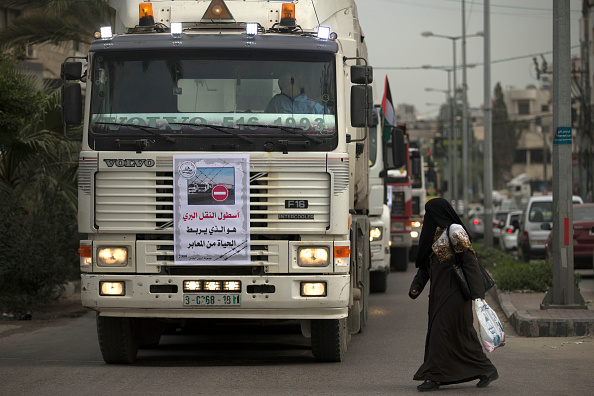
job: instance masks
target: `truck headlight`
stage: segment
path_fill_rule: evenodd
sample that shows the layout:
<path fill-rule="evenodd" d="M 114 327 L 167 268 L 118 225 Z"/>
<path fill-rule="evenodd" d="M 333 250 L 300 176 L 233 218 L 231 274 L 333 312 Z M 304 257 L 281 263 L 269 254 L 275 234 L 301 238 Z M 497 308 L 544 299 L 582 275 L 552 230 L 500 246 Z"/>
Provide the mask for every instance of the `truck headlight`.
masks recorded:
<path fill-rule="evenodd" d="M 125 282 L 121 281 L 116 281 L 112 282 L 106 281 L 102 281 L 104 282 L 100 282 L 100 296 L 125 296 Z"/>
<path fill-rule="evenodd" d="M 381 227 L 375 227 L 370 230 L 370 242 L 371 242 L 383 239 L 382 238 L 383 228 Z"/>
<path fill-rule="evenodd" d="M 298 265 L 305 267 L 326 267 L 329 263 L 329 253 L 328 248 L 324 247 L 302 247 L 298 249 Z"/>
<path fill-rule="evenodd" d="M 326 282 L 317 282 L 311 281 L 313 282 L 301 282 L 300 293 L 301 297 L 325 297 L 327 294 Z"/>
<path fill-rule="evenodd" d="M 99 266 L 107 266 L 122 267 L 127 265 L 128 257 L 128 252 L 127 248 L 123 247 L 103 247 L 98 249 L 97 253 L 98 263 Z"/>

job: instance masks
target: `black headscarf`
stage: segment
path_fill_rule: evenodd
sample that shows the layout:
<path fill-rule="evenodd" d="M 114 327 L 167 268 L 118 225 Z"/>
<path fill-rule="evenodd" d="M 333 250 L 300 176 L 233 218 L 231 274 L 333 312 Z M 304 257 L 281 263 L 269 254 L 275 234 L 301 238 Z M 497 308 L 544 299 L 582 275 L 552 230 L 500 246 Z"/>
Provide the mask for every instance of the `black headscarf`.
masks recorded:
<path fill-rule="evenodd" d="M 445 228 L 452 224 L 460 224 L 468 235 L 468 233 L 460 218 L 448 201 L 442 198 L 435 198 L 428 201 L 425 206 L 425 213 L 422 230 L 420 235 L 418 252 L 415 264 L 417 268 L 421 266 L 427 265 L 431 251 L 434 238 L 437 227 Z"/>

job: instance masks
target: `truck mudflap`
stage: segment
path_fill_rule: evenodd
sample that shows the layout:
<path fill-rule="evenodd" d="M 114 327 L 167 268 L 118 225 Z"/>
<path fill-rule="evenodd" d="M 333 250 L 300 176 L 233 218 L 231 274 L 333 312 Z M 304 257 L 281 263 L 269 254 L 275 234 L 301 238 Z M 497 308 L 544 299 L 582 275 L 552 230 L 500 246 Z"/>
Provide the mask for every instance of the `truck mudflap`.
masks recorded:
<path fill-rule="evenodd" d="M 99 311 L 100 316 L 167 318 L 224 318 L 247 319 L 339 319 L 347 317 L 350 292 L 350 279 L 348 275 L 271 276 L 188 276 L 138 275 L 129 274 L 113 275 L 82 274 L 81 279 L 81 297 L 83 306 Z M 203 289 L 207 282 L 240 282 L 240 291 L 192 291 L 184 290 L 185 282 L 200 282 Z M 309 282 L 320 282 L 326 285 L 325 295 L 317 297 L 302 296 L 302 285 Z M 121 282 L 123 286 L 122 295 L 103 295 L 102 285 Z"/>

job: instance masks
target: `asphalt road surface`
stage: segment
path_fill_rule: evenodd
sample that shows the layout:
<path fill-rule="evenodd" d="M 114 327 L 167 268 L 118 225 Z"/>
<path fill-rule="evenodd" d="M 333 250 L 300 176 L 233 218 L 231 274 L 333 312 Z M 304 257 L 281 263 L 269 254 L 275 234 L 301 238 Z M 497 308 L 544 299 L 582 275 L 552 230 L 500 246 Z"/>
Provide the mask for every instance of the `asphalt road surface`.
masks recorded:
<path fill-rule="evenodd" d="M 345 360 L 340 363 L 316 363 L 311 353 L 308 340 L 302 337 L 295 326 L 281 325 L 270 327 L 233 325 L 206 328 L 197 333 L 165 335 L 157 348 L 139 351 L 137 363 L 128 366 L 108 365 L 103 362 L 97 341 L 94 313 L 89 312 L 79 317 L 44 321 L 21 326 L 21 322 L 0 321 L 0 395 L 275 395 L 416 395 L 418 382 L 412 381 L 413 374 L 422 362 L 427 316 L 427 298 L 425 294 L 413 302 L 407 297 L 408 287 L 414 273 L 411 267 L 407 273 L 390 273 L 388 293 L 371 295 L 368 326 L 363 332 L 352 337 Z M 575 338 L 519 338 L 508 328 L 507 345 L 488 355 L 500 372 L 500 378 L 485 389 L 477 389 L 474 382 L 442 387 L 438 392 L 451 395 L 593 395 L 594 342 L 591 337 Z"/>

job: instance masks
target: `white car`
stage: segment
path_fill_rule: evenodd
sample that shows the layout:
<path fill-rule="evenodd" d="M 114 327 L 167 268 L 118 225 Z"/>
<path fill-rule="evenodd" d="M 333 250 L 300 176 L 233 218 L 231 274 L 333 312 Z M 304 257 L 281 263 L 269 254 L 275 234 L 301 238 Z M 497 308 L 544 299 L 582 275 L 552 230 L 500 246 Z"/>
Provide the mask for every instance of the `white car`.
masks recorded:
<path fill-rule="evenodd" d="M 517 250 L 517 237 L 519 226 L 520 219 L 522 214 L 522 210 L 515 210 L 507 213 L 505 219 L 501 221 L 499 229 L 500 233 L 499 238 L 499 245 L 502 251 L 508 251 Z"/>
<path fill-rule="evenodd" d="M 552 228 L 553 214 L 553 195 L 545 195 L 543 196 L 531 196 L 521 217 L 520 226 L 517 237 L 517 245 L 519 258 L 527 262 L 533 258 L 545 256 L 545 246 L 546 240 Z M 573 196 L 572 199 L 573 204 L 583 204 L 582 198 L 578 196 Z"/>

